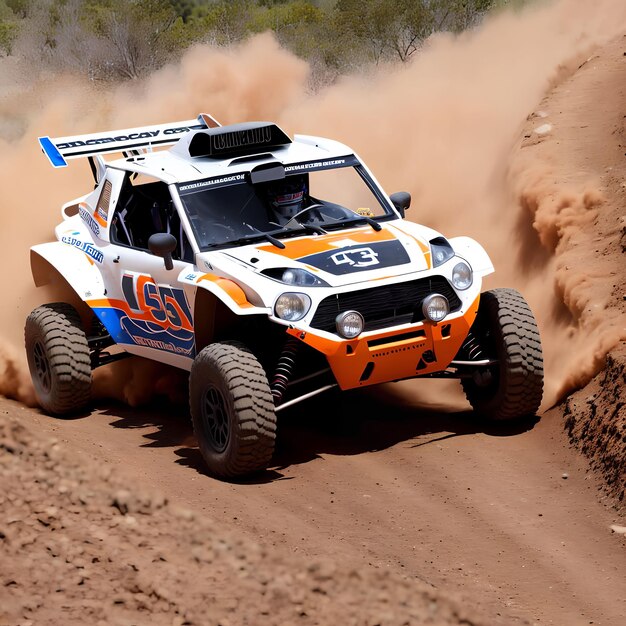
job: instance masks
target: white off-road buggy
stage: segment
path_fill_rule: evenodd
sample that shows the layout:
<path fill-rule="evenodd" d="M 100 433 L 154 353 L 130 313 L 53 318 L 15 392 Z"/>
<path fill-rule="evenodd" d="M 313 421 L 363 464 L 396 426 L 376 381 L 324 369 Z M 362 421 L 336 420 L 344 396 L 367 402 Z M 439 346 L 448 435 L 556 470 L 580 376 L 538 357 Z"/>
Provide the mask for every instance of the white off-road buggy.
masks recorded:
<path fill-rule="evenodd" d="M 222 126 L 205 113 L 196 120 L 73 137 L 39 140 L 54 167 L 66 166 L 69 158 L 88 157 L 96 181 L 94 190 L 63 206 L 55 242 L 32 247 L 31 262 L 35 283 L 65 287 L 64 301 L 37 307 L 26 320 L 25 337 L 28 362 L 39 403 L 50 414 L 65 415 L 84 410 L 90 399 L 93 369 L 131 353 L 190 371 L 190 410 L 199 446 L 211 474 L 232 478 L 268 467 L 274 450 L 277 412 L 332 388 L 345 390 L 416 377 L 458 377 L 475 412 L 494 420 L 511 420 L 536 413 L 542 397 L 543 370 L 540 340 L 534 317 L 521 295 L 510 288 L 481 292 L 482 277 L 494 271 L 488 255 L 480 245 L 466 236 L 447 240 L 439 232 L 403 219 L 411 198 L 405 191 L 388 196 L 359 157 L 344 144 L 322 138 L 296 135 L 292 141 L 276 124 L 259 122 Z M 123 157 L 105 163 L 103 153 L 120 153 Z M 171 149 L 154 149 L 172 143 Z"/>

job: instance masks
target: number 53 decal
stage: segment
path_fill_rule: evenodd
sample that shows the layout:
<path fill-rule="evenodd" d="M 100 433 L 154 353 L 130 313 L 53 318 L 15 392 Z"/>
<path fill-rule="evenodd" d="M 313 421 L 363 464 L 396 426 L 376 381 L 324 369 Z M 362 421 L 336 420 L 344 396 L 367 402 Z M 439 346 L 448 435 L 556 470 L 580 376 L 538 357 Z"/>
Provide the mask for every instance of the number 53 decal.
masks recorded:
<path fill-rule="evenodd" d="M 356 268 L 366 267 L 379 264 L 378 255 L 376 252 L 369 247 L 363 247 L 335 253 L 330 257 L 336 265 L 348 264 Z"/>
<path fill-rule="evenodd" d="M 179 330 L 193 331 L 192 316 L 183 290 L 156 284 L 150 276 L 144 275 L 137 276 L 135 283 L 131 274 L 125 274 L 122 278 L 122 291 L 131 310 L 131 317 L 150 322 L 164 329 L 175 331 Z"/>

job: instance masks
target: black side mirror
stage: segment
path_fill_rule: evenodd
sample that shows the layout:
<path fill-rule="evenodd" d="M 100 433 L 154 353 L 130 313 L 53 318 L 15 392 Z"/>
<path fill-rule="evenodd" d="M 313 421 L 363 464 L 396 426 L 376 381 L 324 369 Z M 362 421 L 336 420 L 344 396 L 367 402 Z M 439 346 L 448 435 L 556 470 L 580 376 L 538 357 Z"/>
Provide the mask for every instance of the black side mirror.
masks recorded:
<path fill-rule="evenodd" d="M 177 248 L 177 240 L 171 233 L 156 233 L 151 235 L 148 241 L 148 247 L 151 253 L 157 256 L 163 257 L 165 262 L 165 268 L 169 270 L 173 269 L 173 265 L 172 252 Z"/>
<path fill-rule="evenodd" d="M 409 192 L 397 192 L 390 195 L 391 201 L 402 217 L 404 217 L 405 211 L 410 207 L 411 201 L 411 196 Z"/>

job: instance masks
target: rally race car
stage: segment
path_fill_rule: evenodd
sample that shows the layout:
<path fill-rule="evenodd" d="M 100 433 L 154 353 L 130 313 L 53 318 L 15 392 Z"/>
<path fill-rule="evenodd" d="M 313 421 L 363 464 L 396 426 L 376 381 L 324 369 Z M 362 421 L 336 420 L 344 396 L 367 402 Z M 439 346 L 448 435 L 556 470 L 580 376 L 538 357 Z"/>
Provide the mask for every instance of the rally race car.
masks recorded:
<path fill-rule="evenodd" d="M 278 412 L 332 388 L 346 390 L 417 377 L 458 378 L 475 412 L 492 420 L 511 420 L 536 413 L 543 390 L 542 350 L 536 323 L 523 297 L 512 288 L 481 292 L 482 277 L 494 271 L 488 255 L 478 243 L 464 236 L 448 240 L 435 230 L 403 219 L 411 201 L 406 191 L 387 195 L 363 162 L 349 147 L 329 139 L 296 135 L 293 140 L 274 123 L 256 122 L 222 126 L 203 113 L 195 120 L 88 135 L 40 139 L 41 147 L 55 167 L 64 167 L 70 158 L 87 157 L 96 182 L 93 191 L 64 205 L 55 241 L 31 248 L 31 265 L 35 283 L 67 287 L 63 301 L 37 307 L 26 319 L 25 340 L 29 366 L 39 403 L 50 414 L 64 415 L 83 410 L 89 402 L 93 369 L 130 354 L 152 359 L 189 371 L 190 410 L 195 434 L 210 473 L 224 478 L 242 475 L 268 467 L 274 450 Z M 105 162 L 104 153 L 120 153 L 122 158 Z"/>

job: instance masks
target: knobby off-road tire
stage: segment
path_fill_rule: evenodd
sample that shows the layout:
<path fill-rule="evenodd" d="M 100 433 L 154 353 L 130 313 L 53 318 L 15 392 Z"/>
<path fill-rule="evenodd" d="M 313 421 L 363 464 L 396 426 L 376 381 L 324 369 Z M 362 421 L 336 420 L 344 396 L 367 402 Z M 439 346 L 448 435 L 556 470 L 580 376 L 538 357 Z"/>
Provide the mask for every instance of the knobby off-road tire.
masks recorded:
<path fill-rule="evenodd" d="M 27 318 L 25 326 L 25 343 L 28 363 L 37 398 L 42 408 L 47 412 L 61 416 L 78 412 L 86 406 L 91 398 L 92 374 L 89 346 L 78 313 L 71 305 L 64 303 L 52 303 L 35 308 Z"/>
<path fill-rule="evenodd" d="M 276 417 L 273 400 L 265 373 L 257 358 L 242 344 L 224 342 L 212 344 L 204 348 L 195 358 L 190 375 L 190 410 L 195 434 L 203 457 L 210 472 L 219 477 L 231 478 L 252 473 L 267 468 L 273 454 L 276 435 Z"/>
<path fill-rule="evenodd" d="M 482 294 L 478 313 L 472 331 L 484 348 L 487 357 L 497 359 L 498 363 L 492 370 L 492 380 L 487 384 L 479 384 L 475 379 L 462 379 L 462 385 L 468 400 L 476 412 L 491 420 L 508 421 L 535 414 L 540 406 L 543 390 L 543 362 L 540 338 L 535 319 L 528 305 L 521 294 L 513 289 L 496 289 Z"/>

